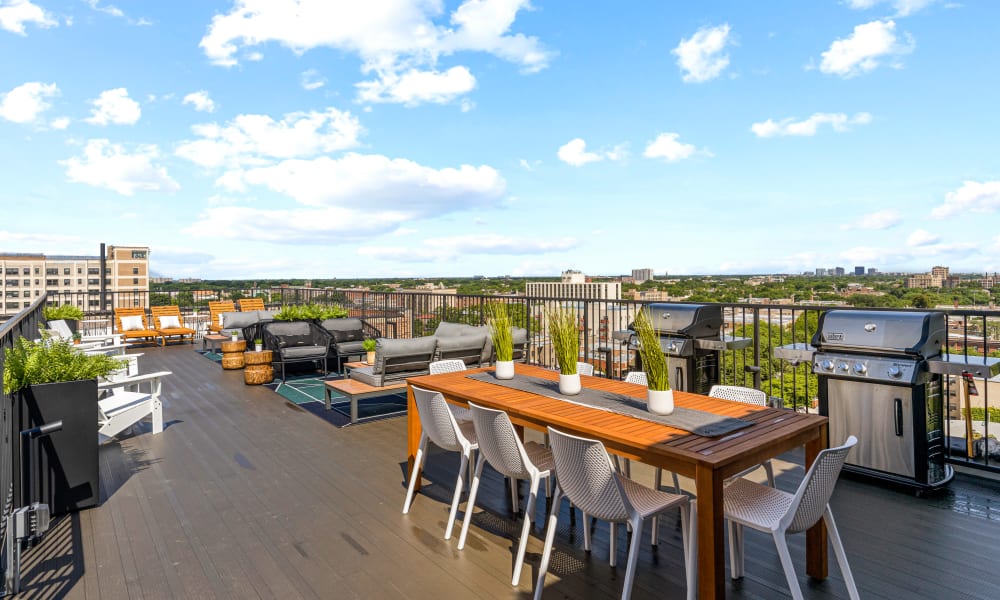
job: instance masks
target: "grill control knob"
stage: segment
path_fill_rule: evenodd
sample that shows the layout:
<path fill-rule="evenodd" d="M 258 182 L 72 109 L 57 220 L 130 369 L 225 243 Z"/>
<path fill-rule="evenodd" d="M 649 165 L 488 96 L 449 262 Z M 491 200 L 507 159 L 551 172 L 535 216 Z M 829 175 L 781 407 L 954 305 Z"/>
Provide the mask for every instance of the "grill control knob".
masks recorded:
<path fill-rule="evenodd" d="M 842 361 L 840 362 L 839 362 L 837 366 L 838 366 L 839 370 L 846 372 L 849 370 L 849 366 L 846 362 Z"/>
<path fill-rule="evenodd" d="M 671 342 L 667 347 L 667 351 L 671 353 L 676 353 L 678 349 L 676 343 Z"/>
<path fill-rule="evenodd" d="M 892 365 L 888 370 L 888 374 L 890 377 L 898 379 L 902 376 L 902 369 L 897 365 Z"/>
<path fill-rule="evenodd" d="M 820 364 L 821 368 L 828 371 L 832 371 L 834 367 L 834 364 L 832 360 L 826 359 L 827 360 L 823 360 Z"/>
<path fill-rule="evenodd" d="M 854 372 L 859 375 L 864 375 L 867 371 L 866 365 L 860 362 L 856 362 L 853 368 Z"/>

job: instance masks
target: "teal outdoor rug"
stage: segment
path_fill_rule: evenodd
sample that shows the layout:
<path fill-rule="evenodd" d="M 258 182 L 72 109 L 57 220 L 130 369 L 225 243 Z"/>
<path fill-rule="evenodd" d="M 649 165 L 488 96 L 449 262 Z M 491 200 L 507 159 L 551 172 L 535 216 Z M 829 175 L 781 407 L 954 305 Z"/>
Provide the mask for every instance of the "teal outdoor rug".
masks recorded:
<path fill-rule="evenodd" d="M 335 373 L 325 377 L 315 372 L 289 375 L 284 383 L 277 378 L 270 384 L 264 385 L 289 402 L 295 409 L 307 411 L 338 427 L 350 426 L 350 400 L 335 392 L 332 395 L 331 410 L 325 409 L 325 381 L 338 379 L 342 377 Z M 358 400 L 358 424 L 407 414 L 406 392 L 402 391 L 394 394 Z M 217 363 L 221 362 L 221 354 L 203 351 L 198 351 L 202 356 Z"/>

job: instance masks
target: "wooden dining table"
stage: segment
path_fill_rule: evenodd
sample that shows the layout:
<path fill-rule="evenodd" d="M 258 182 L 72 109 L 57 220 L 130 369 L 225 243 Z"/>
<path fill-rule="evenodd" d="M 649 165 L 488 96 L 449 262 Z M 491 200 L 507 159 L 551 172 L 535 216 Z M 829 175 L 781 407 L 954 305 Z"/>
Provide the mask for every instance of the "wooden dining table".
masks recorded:
<path fill-rule="evenodd" d="M 550 426 L 567 433 L 601 440 L 609 451 L 623 457 L 674 472 L 694 480 L 696 493 L 698 558 L 697 558 L 699 598 L 725 598 L 725 559 L 723 489 L 726 478 L 792 449 L 805 445 L 806 468 L 812 464 L 819 452 L 828 446 L 828 419 L 822 416 L 728 401 L 680 391 L 674 391 L 674 405 L 752 422 L 749 426 L 719 437 L 705 437 L 653 421 L 599 409 L 559 399 L 553 389 L 553 398 L 468 378 L 470 374 L 493 369 L 478 369 L 445 374 L 408 378 L 408 476 L 413 477 L 412 469 L 421 433 L 421 425 L 413 397 L 412 386 L 440 392 L 449 403 L 465 406 L 471 401 L 483 406 L 506 411 L 515 425 L 543 431 Z M 806 552 L 807 573 L 817 579 L 826 579 L 828 566 L 826 532 L 821 520 L 807 532 Z M 584 387 L 645 399 L 647 389 L 643 386 L 599 377 L 580 376 Z M 535 366 L 517 363 L 515 376 L 529 376 L 557 381 L 559 373 Z"/>

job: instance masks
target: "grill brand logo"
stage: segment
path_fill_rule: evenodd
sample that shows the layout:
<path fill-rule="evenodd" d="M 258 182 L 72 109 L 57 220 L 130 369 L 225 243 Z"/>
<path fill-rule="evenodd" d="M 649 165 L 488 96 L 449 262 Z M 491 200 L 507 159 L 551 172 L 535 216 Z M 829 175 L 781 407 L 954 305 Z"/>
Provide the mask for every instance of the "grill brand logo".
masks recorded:
<path fill-rule="evenodd" d="M 841 332 L 828 332 L 826 335 L 826 341 L 844 341 L 844 334 Z"/>
<path fill-rule="evenodd" d="M 869 333 L 874 333 L 877 329 L 877 325 L 874 323 L 868 323 L 864 325 L 864 330 Z"/>

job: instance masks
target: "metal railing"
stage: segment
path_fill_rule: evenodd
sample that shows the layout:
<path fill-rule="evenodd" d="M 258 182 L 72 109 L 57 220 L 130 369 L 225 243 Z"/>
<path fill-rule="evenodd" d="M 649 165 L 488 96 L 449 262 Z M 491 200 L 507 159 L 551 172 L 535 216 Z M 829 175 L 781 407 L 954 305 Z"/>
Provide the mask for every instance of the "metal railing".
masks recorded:
<path fill-rule="evenodd" d="M 269 308 L 275 309 L 287 304 L 324 303 L 346 306 L 351 316 L 363 317 L 387 337 L 406 338 L 432 334 L 441 320 L 476 325 L 485 324 L 485 306 L 494 301 L 508 304 L 515 325 L 527 329 L 529 342 L 528 361 L 546 367 L 556 367 L 555 357 L 545 329 L 545 310 L 551 307 L 569 308 L 577 312 L 580 328 L 580 360 L 594 364 L 597 374 L 620 379 L 635 364 L 634 353 L 614 337 L 614 331 L 625 330 L 646 301 L 441 294 L 404 290 L 385 292 L 299 288 L 220 290 L 213 298 L 264 296 Z M 791 410 L 814 411 L 819 383 L 809 364 L 794 366 L 773 356 L 776 346 L 811 342 L 820 314 L 830 306 L 777 304 L 723 303 L 725 337 L 749 338 L 752 342 L 744 349 L 721 352 L 719 359 L 719 383 L 759 388 Z M 1000 414 L 1000 381 L 979 380 L 976 396 L 968 396 L 960 381 L 945 377 L 945 434 L 964 443 L 947 449 L 950 461 L 1000 472 L 1000 443 L 993 439 L 994 453 L 990 455 L 990 436 L 996 436 Z M 949 352 L 957 354 L 988 354 L 1000 351 L 1000 310 L 944 309 L 949 321 Z M 108 292 L 109 306 L 144 306 L 167 303 L 179 304 L 186 318 L 196 309 L 207 316 L 207 297 L 193 304 L 191 292 Z M 90 293 L 49 294 L 48 304 L 82 304 L 87 317 L 109 329 L 113 310 L 109 307 L 90 309 L 84 304 Z M 981 436 L 981 450 L 970 457 L 964 447 L 965 433 L 952 430 L 954 423 L 970 417 L 977 422 L 976 436 Z M 35 332 L 38 316 L 25 329 Z M 964 407 L 967 397 L 973 409 L 966 411 Z M 852 307 L 835 307 L 847 311 Z"/>

